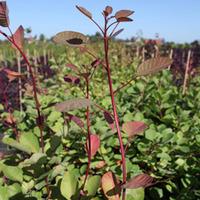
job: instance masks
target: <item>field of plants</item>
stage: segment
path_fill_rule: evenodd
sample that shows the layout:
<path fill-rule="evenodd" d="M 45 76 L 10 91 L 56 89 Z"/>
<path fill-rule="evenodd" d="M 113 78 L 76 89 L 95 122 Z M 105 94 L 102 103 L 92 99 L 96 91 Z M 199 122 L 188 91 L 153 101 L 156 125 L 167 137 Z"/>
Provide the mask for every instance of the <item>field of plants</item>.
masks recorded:
<path fill-rule="evenodd" d="M 0 200 L 90 200 L 196 200 L 200 199 L 200 95 L 200 80 L 199 76 L 200 58 L 200 46 L 198 42 L 185 45 L 178 45 L 170 43 L 158 44 L 154 41 L 127 42 L 116 40 L 115 36 L 122 34 L 123 29 L 117 29 L 120 23 L 131 23 L 133 11 L 127 10 L 113 11 L 112 7 L 107 6 L 103 12 L 104 24 L 99 25 L 88 10 L 80 6 L 75 6 L 86 18 L 96 25 L 101 36 L 92 41 L 92 37 L 88 37 L 80 33 L 72 31 L 64 31 L 57 34 L 49 41 L 29 40 L 24 38 L 24 29 L 21 25 L 14 34 L 10 29 L 9 24 L 8 8 L 5 1 L 0 1 L 0 34 L 6 39 L 0 42 L 0 180 Z M 3 31 L 8 29 L 9 33 Z"/>

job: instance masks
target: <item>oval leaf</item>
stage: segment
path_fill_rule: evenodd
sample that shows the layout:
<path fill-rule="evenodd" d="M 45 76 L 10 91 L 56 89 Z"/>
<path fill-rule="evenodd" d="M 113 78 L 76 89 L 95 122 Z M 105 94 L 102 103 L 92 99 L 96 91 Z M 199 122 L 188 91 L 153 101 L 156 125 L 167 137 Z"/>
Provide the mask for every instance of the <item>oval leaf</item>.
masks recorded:
<path fill-rule="evenodd" d="M 147 174 L 141 174 L 139 175 L 138 175 L 130 179 L 126 184 L 122 185 L 122 188 L 134 189 L 137 188 L 142 187 L 144 188 L 149 186 L 153 184 L 152 183 L 154 179 L 154 178 L 150 176 Z"/>
<path fill-rule="evenodd" d="M 61 194 L 67 199 L 71 199 L 72 196 L 76 194 L 78 186 L 78 182 L 75 175 L 74 175 L 73 171 L 71 172 L 67 171 L 69 172 L 65 172 L 63 178 L 61 182 L 60 191 L 61 189 Z"/>
<path fill-rule="evenodd" d="M 124 29 L 122 29 L 124 28 L 120 29 L 113 34 L 112 33 L 112 37 L 115 37 L 121 33 Z"/>
<path fill-rule="evenodd" d="M 58 44 L 66 44 L 70 46 L 81 47 L 79 46 L 85 45 L 88 41 L 88 37 L 87 37 L 83 34 L 78 32 L 70 31 L 64 31 L 62 32 L 61 32 L 57 34 L 53 37 L 53 41 Z"/>
<path fill-rule="evenodd" d="M 144 123 L 139 121 L 131 121 L 129 122 L 125 122 L 122 126 L 122 130 L 126 133 L 127 133 L 130 138 L 136 136 L 134 135 L 138 135 L 138 134 L 143 132 L 148 126 Z"/>
<path fill-rule="evenodd" d="M 117 12 L 116 11 L 115 18 L 117 19 L 130 16 L 131 15 L 135 12 L 134 11 L 128 10 L 121 10 Z"/>
<path fill-rule="evenodd" d="M 71 110 L 85 108 L 91 105 L 91 101 L 88 99 L 81 98 L 77 98 L 75 99 L 71 99 L 61 103 L 57 103 L 55 106 L 55 109 L 60 112 L 67 112 Z"/>
<path fill-rule="evenodd" d="M 85 127 L 84 126 L 84 122 L 78 117 L 74 115 L 68 114 L 69 120 L 74 122 L 75 123 L 81 128 Z"/>
<path fill-rule="evenodd" d="M 91 149 L 91 156 L 93 157 L 97 152 L 100 146 L 100 139 L 98 135 L 90 135 Z M 89 149 L 89 143 L 87 140 L 87 149 Z"/>
<path fill-rule="evenodd" d="M 129 22 L 134 21 L 130 18 L 126 17 L 120 17 L 122 18 L 118 18 L 117 21 L 120 22 Z"/>
<path fill-rule="evenodd" d="M 119 182 L 115 176 L 112 172 L 108 172 L 104 174 L 101 180 L 102 187 L 104 194 L 108 199 L 109 200 L 120 200 L 120 194 L 121 190 L 120 192 Z"/>
<path fill-rule="evenodd" d="M 143 63 L 140 64 L 137 70 L 136 75 L 139 76 L 143 76 L 156 73 L 157 72 L 167 67 L 173 63 L 173 60 L 167 57 L 156 57 L 158 58 L 153 58 L 143 62 Z"/>
<path fill-rule="evenodd" d="M 106 6 L 105 10 L 104 11 L 105 16 L 107 16 L 111 14 L 113 10 L 114 9 L 110 6 Z"/>
<path fill-rule="evenodd" d="M 86 183 L 85 190 L 87 191 L 87 195 L 92 197 L 93 195 L 94 197 L 97 191 L 100 186 L 100 183 L 101 177 L 96 175 L 97 176 L 93 176 L 89 177 Z"/>
<path fill-rule="evenodd" d="M 88 10 L 83 7 L 79 6 L 76 6 L 77 9 L 86 16 L 91 19 L 92 19 L 92 15 Z"/>
<path fill-rule="evenodd" d="M 6 2 L 7 1 L 1 1 L 0 4 L 0 26 L 7 27 L 9 26 L 9 20 L 8 11 L 9 13 L 8 8 Z"/>
<path fill-rule="evenodd" d="M 23 170 L 20 168 L 16 166 L 10 166 L 3 164 L 1 164 L 0 167 L 6 177 L 11 180 L 14 181 L 22 182 L 23 180 Z"/>

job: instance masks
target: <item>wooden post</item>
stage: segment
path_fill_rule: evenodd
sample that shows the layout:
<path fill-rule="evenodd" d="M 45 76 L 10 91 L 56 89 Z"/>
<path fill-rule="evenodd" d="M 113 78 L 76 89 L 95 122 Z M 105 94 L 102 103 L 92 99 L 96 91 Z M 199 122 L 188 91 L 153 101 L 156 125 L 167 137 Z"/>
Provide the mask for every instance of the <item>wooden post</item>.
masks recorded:
<path fill-rule="evenodd" d="M 188 73 L 189 68 L 190 64 L 191 52 L 191 50 L 189 50 L 188 53 L 186 66 L 185 73 L 184 77 L 183 90 L 182 94 L 185 95 L 187 86 L 187 82 L 189 74 Z"/>
<path fill-rule="evenodd" d="M 27 76 L 28 80 L 30 77 L 29 68 L 28 70 L 28 65 L 26 65 Z M 30 52 L 28 48 L 27 50 L 27 57 L 29 61 L 30 59 Z"/>
<path fill-rule="evenodd" d="M 170 50 L 169 58 L 172 59 L 173 57 L 173 49 Z M 169 65 L 168 68 L 169 71 L 171 66 L 171 65 Z"/>

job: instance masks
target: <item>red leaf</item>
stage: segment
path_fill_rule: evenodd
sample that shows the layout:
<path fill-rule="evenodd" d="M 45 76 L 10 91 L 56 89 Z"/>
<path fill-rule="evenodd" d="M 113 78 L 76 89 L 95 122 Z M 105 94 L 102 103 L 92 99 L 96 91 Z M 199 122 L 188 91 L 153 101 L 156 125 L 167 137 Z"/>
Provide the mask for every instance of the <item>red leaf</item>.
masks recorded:
<path fill-rule="evenodd" d="M 74 115 L 68 114 L 69 120 L 74 122 L 75 123 L 81 128 L 85 127 L 84 126 L 84 122 L 78 117 Z"/>
<path fill-rule="evenodd" d="M 104 11 L 105 16 L 107 16 L 111 14 L 113 10 L 114 9 L 110 6 L 106 6 L 105 10 Z"/>
<path fill-rule="evenodd" d="M 77 9 L 86 16 L 91 19 L 92 19 L 92 15 L 88 10 L 83 7 L 79 6 L 76 6 Z"/>
<path fill-rule="evenodd" d="M 69 75 L 68 75 L 64 77 L 64 80 L 67 82 L 75 84 L 79 84 L 80 83 L 80 79 L 77 77 Z"/>
<path fill-rule="evenodd" d="M 91 147 L 91 156 L 94 156 L 97 152 L 100 146 L 100 140 L 99 136 L 95 135 L 90 135 Z M 87 146 L 88 148 L 86 149 L 89 149 L 89 141 L 87 141 Z"/>
<path fill-rule="evenodd" d="M 121 10 L 117 12 L 116 11 L 115 18 L 117 19 L 130 16 L 131 15 L 135 12 L 134 11 L 128 10 Z"/>
<path fill-rule="evenodd" d="M 0 26 L 7 27 L 9 26 L 9 20 L 8 11 L 9 13 L 8 8 L 5 1 L 0 1 Z"/>
<path fill-rule="evenodd" d="M 135 189 L 135 188 L 144 187 L 144 188 L 149 186 L 153 184 L 152 183 L 154 179 L 154 178 L 146 174 L 142 174 L 138 175 L 130 179 L 126 184 L 122 185 L 122 188 Z"/>
<path fill-rule="evenodd" d="M 24 30 L 23 26 L 19 26 L 15 33 L 14 32 L 13 38 L 15 42 L 20 48 L 21 50 L 23 48 L 24 42 Z M 12 45 L 13 48 L 16 48 L 14 47 L 16 46 Z"/>
<path fill-rule="evenodd" d="M 120 22 L 129 22 L 134 21 L 130 18 L 126 17 L 120 17 L 122 18 L 118 18 L 117 21 Z"/>
<path fill-rule="evenodd" d="M 108 172 L 104 174 L 101 180 L 101 183 L 104 194 L 108 199 L 109 200 L 120 200 L 120 193 L 121 191 L 119 186 L 119 182 L 115 176 L 112 172 Z"/>
<path fill-rule="evenodd" d="M 148 127 L 145 123 L 138 121 L 132 121 L 128 122 L 125 122 L 122 126 L 122 130 L 126 133 L 127 133 L 130 138 L 135 136 L 136 135 L 137 135 L 142 132 Z"/>
<path fill-rule="evenodd" d="M 5 71 L 10 82 L 11 81 L 12 81 L 17 78 L 21 78 L 23 75 L 17 72 L 9 70 L 10 69 L 3 69 L 4 73 Z"/>
<path fill-rule="evenodd" d="M 121 33 L 124 29 L 119 29 L 119 30 L 115 32 L 112 36 L 113 37 L 115 37 Z"/>

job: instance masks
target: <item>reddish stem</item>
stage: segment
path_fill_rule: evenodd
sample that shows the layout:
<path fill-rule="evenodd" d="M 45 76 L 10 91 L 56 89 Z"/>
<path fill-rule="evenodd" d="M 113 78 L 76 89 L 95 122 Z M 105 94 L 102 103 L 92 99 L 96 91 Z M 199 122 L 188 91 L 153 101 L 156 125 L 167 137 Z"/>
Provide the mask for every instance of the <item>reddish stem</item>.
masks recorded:
<path fill-rule="evenodd" d="M 83 187 L 83 192 L 85 187 L 85 186 L 89 173 L 91 162 L 91 138 L 90 123 L 90 109 L 91 108 L 87 107 L 87 113 L 86 111 L 87 119 L 87 135 L 88 133 L 87 137 L 88 145 L 86 141 L 86 147 L 88 154 L 88 163 L 86 173 L 84 180 Z M 85 78 L 86 82 L 86 98 L 89 99 L 90 99 L 89 88 L 89 77 L 87 77 Z"/>
<path fill-rule="evenodd" d="M 122 167 L 123 179 L 123 183 L 126 183 L 126 166 L 125 153 L 122 139 L 122 135 L 120 129 L 118 116 L 117 109 L 115 101 L 114 93 L 113 88 L 111 74 L 110 66 L 109 61 L 109 57 L 108 55 L 109 51 L 109 47 L 108 38 L 109 40 L 107 33 L 107 20 L 105 16 L 105 21 L 104 38 L 104 44 L 105 60 L 106 64 L 107 72 L 109 87 L 110 94 L 114 117 L 115 122 L 118 135 L 119 142 L 120 146 L 122 161 Z M 122 200 L 125 200 L 125 190 L 124 188 L 122 196 Z"/>

